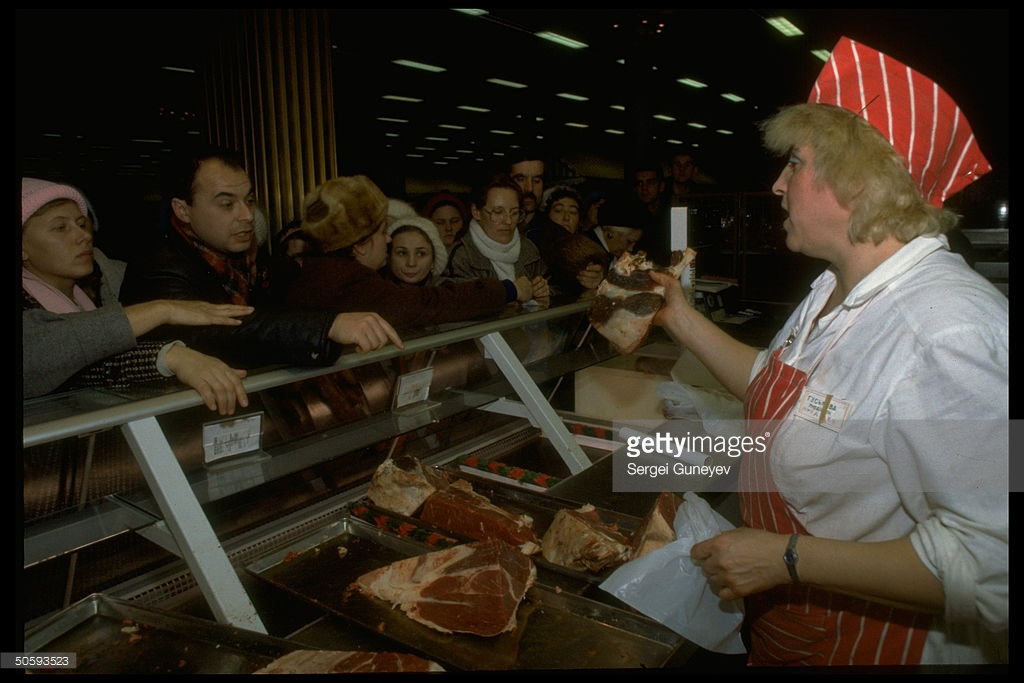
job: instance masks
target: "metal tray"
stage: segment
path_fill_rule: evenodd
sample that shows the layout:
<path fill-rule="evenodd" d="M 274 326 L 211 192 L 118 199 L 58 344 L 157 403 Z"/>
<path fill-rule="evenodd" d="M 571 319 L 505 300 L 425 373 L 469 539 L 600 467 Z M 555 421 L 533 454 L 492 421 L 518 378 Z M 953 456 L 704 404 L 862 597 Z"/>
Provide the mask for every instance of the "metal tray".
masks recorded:
<path fill-rule="evenodd" d="M 471 473 L 448 471 L 449 480 L 463 479 L 471 484 L 475 492 L 485 496 L 495 505 L 515 514 L 526 514 L 533 520 L 533 527 L 538 538 L 542 538 L 560 509 L 579 509 L 582 504 L 545 493 L 533 492 L 512 484 L 506 484 Z M 538 581 L 550 587 L 577 593 L 593 592 L 592 588 L 609 577 L 616 567 L 609 567 L 597 572 L 576 570 L 549 562 L 539 553 L 532 556 L 539 572 Z M 358 515 L 366 521 L 370 516 L 379 521 L 386 517 L 391 517 L 385 524 L 390 528 L 408 529 L 410 525 L 420 527 L 424 530 L 465 540 L 469 539 L 429 524 L 419 519 L 383 510 L 365 498 L 359 503 L 371 512 Z M 626 538 L 631 538 L 642 522 L 640 518 L 594 506 L 598 514 L 605 523 L 615 525 Z"/>
<path fill-rule="evenodd" d="M 102 594 L 92 594 L 25 632 L 25 652 L 73 652 L 77 654 L 77 669 L 46 669 L 46 673 L 112 674 L 201 673 L 251 673 L 289 652 L 301 648 L 299 644 L 226 625 L 146 607 Z M 134 633 L 122 629 L 136 629 Z"/>
<path fill-rule="evenodd" d="M 245 567 L 251 574 L 279 588 L 397 642 L 449 668 L 465 670 L 491 670 L 561 668 L 657 668 L 664 665 L 685 639 L 653 620 L 579 596 L 536 585 L 530 589 L 518 609 L 516 630 L 490 638 L 464 634 L 444 634 L 414 621 L 385 601 L 367 597 L 350 587 L 361 574 L 403 558 L 435 550 L 429 546 L 405 539 L 355 518 L 345 517 L 314 531 L 289 546 L 268 554 Z"/>

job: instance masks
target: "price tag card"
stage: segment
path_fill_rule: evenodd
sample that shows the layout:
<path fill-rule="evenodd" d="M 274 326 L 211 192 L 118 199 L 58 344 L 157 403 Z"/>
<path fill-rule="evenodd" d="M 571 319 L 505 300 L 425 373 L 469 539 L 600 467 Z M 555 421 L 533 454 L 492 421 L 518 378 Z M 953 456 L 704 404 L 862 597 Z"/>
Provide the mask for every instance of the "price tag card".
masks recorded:
<path fill-rule="evenodd" d="M 208 465 L 212 463 L 246 453 L 261 450 L 262 422 L 263 412 L 203 424 L 203 440 L 204 464 Z"/>
<path fill-rule="evenodd" d="M 393 411 L 399 411 L 412 405 L 427 401 L 432 380 L 433 368 L 429 367 L 399 376 L 396 385 L 393 406 Z"/>

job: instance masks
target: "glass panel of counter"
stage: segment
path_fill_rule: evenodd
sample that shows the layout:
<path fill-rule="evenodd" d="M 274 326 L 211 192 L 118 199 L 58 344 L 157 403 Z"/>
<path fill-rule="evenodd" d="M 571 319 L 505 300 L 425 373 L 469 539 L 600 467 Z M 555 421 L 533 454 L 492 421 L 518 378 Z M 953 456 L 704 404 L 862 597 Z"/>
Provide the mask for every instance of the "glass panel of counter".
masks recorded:
<path fill-rule="evenodd" d="M 426 428 L 514 393 L 479 341 L 485 335 L 500 332 L 540 388 L 554 386 L 562 376 L 615 355 L 605 340 L 590 329 L 586 314 L 590 301 L 576 301 L 545 306 L 529 305 L 488 318 L 402 333 L 405 349 L 391 346 L 364 354 L 345 352 L 333 365 L 324 367 L 270 367 L 251 372 L 244 382 L 250 397 L 250 406 L 236 417 L 262 414 L 261 451 L 209 467 L 204 463 L 202 425 L 224 419 L 205 408 L 196 393 L 172 382 L 120 392 L 86 389 L 24 401 L 23 415 L 24 503 L 26 524 L 72 511 L 113 494 L 156 512 L 137 463 L 118 426 L 155 415 L 200 503 L 207 503 L 378 444 L 393 436 Z M 391 410 L 397 377 L 430 366 L 433 370 L 429 392 L 431 409 L 400 414 Z"/>

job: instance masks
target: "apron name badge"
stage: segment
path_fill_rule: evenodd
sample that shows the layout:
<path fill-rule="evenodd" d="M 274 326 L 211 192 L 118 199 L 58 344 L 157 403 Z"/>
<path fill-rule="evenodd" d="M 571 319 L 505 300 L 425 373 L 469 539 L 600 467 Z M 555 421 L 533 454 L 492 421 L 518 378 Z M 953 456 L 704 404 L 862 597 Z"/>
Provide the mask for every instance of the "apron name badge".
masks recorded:
<path fill-rule="evenodd" d="M 832 395 L 818 391 L 805 388 L 799 397 L 795 411 L 795 415 L 837 432 L 842 426 L 851 409 L 851 403 L 838 399 Z"/>

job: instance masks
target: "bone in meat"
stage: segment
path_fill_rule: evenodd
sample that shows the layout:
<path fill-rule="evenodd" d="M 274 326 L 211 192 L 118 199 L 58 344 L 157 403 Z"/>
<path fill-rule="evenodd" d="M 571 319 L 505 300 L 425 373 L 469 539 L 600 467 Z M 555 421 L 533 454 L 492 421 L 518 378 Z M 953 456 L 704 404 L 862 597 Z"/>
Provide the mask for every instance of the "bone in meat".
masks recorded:
<path fill-rule="evenodd" d="M 354 583 L 363 594 L 390 602 L 417 622 L 443 633 L 461 632 L 488 637 L 514 630 L 517 626 L 516 613 L 518 606 L 536 579 L 536 569 L 531 559 L 504 541 L 494 539 L 486 541 L 478 541 L 397 561 L 362 575 Z"/>

